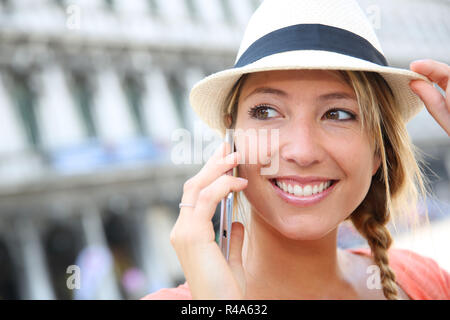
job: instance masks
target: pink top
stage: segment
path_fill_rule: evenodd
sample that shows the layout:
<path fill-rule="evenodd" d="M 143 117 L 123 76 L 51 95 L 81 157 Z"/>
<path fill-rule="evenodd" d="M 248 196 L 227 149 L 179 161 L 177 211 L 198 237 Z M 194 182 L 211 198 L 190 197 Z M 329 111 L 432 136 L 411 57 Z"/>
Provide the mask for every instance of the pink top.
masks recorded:
<path fill-rule="evenodd" d="M 394 270 L 396 277 L 396 282 L 412 300 L 450 300 L 450 273 L 441 268 L 433 259 L 422 256 L 409 250 L 401 249 L 389 249 L 389 266 Z M 193 300 L 186 281 L 185 283 L 175 288 L 164 288 L 145 296 L 140 300 Z M 369 255 L 370 249 L 346 249 L 353 253 Z"/>

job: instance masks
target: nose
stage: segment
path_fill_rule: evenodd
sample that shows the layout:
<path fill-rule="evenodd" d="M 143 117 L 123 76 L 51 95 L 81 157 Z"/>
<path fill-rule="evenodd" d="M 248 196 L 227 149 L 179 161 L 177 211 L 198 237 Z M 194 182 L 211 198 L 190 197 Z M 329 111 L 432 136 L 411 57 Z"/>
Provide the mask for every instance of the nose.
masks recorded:
<path fill-rule="evenodd" d="M 326 153 L 321 142 L 320 134 L 311 119 L 303 119 L 299 120 L 293 121 L 290 124 L 280 129 L 280 143 L 279 148 L 280 152 L 280 156 L 283 161 L 294 163 L 302 167 L 308 167 L 321 162 L 324 158 Z"/>

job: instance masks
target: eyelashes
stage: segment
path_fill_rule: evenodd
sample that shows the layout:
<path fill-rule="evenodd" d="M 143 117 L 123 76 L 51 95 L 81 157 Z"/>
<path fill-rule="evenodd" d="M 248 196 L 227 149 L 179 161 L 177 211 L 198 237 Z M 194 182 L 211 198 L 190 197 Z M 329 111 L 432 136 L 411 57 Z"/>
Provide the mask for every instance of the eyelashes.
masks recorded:
<path fill-rule="evenodd" d="M 355 120 L 357 119 L 357 115 L 349 110 L 337 108 L 332 108 L 327 110 L 322 117 L 325 120 L 339 121 L 339 122 Z M 257 105 L 249 109 L 248 113 L 251 118 L 264 121 L 272 118 L 269 114 L 275 114 L 279 115 L 278 111 L 272 107 L 263 104 L 261 105 Z"/>
<path fill-rule="evenodd" d="M 343 121 L 354 120 L 356 119 L 356 115 L 352 112 L 345 110 L 334 108 L 329 110 L 324 114 L 324 117 L 328 115 L 329 116 L 328 120 L 332 120 Z M 341 119 L 343 118 L 339 119 L 336 118 L 340 116 L 338 115 L 345 115 L 343 116 L 347 118 Z"/>
<path fill-rule="evenodd" d="M 248 111 L 248 113 L 251 118 L 255 119 L 264 120 L 268 119 L 269 110 L 270 111 L 272 111 L 278 113 L 275 109 L 267 105 L 258 105 L 253 107 Z"/>

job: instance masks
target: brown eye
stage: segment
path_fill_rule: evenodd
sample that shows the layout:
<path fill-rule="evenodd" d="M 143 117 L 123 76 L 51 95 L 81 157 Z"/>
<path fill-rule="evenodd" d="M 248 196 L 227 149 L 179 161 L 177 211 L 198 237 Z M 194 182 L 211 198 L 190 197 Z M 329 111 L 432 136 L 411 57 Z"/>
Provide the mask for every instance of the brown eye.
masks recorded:
<path fill-rule="evenodd" d="M 324 116 L 327 120 L 336 120 L 340 121 L 349 120 L 355 119 L 355 116 L 351 113 L 343 110 L 333 109 L 328 111 L 327 111 Z"/>
<path fill-rule="evenodd" d="M 277 110 L 276 112 L 273 108 L 266 106 L 261 105 L 251 108 L 248 112 L 251 118 L 254 118 L 260 120 L 266 120 L 274 116 L 276 116 Z"/>
<path fill-rule="evenodd" d="M 267 109 L 268 108 L 259 108 L 255 111 L 254 115 L 255 113 L 256 118 L 261 119 L 267 119 L 269 114 L 269 113 Z"/>
<path fill-rule="evenodd" d="M 331 111 L 326 113 L 326 118 L 332 120 L 336 120 L 340 117 L 339 116 L 337 111 Z"/>

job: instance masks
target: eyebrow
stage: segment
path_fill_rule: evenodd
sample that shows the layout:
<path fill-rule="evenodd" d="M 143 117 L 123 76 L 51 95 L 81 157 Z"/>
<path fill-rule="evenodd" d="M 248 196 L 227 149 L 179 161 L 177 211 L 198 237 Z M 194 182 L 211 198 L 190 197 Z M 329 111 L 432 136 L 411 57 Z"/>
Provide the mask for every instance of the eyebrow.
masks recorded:
<path fill-rule="evenodd" d="M 354 100 L 356 101 L 357 100 L 355 96 L 346 92 L 333 92 L 328 94 L 320 95 L 317 99 L 317 100 L 322 101 L 337 100 L 341 99 Z"/>
<path fill-rule="evenodd" d="M 325 94 L 318 96 L 316 100 L 326 102 L 324 101 L 345 99 L 350 100 L 357 100 L 355 96 L 349 93 L 341 91 L 337 91 L 339 92 L 333 92 Z M 271 94 L 279 96 L 284 98 L 290 96 L 286 92 L 279 89 L 277 89 L 269 87 L 259 87 L 254 90 L 246 96 L 243 100 L 247 99 L 251 96 L 255 94 Z"/>
<path fill-rule="evenodd" d="M 244 98 L 244 100 L 248 99 L 251 96 L 257 94 L 271 94 L 276 95 L 282 97 L 287 97 L 288 95 L 287 93 L 281 90 L 273 88 L 267 87 L 258 87 L 250 93 Z"/>

